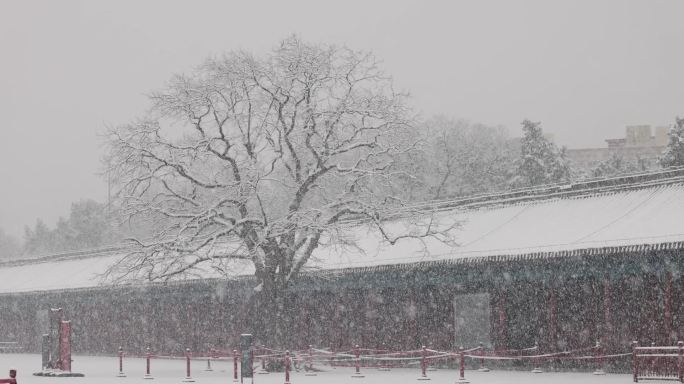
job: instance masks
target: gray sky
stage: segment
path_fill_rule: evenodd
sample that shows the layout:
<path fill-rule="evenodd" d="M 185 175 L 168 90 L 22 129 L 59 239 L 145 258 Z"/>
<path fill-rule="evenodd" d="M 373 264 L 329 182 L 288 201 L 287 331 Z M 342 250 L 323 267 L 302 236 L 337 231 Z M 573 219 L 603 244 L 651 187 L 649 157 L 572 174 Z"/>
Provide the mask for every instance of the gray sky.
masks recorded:
<path fill-rule="evenodd" d="M 625 124 L 670 124 L 676 115 L 684 115 L 684 1 L 545 1 L 395 1 L 252 1 L 248 2 L 216 1 L 1 1 L 0 9 L 0 228 L 19 237 L 39 217 L 52 227 L 58 216 L 67 216 L 71 202 L 84 198 L 106 201 L 106 181 L 98 175 L 102 149 L 98 136 L 106 125 L 120 125 L 143 113 L 148 105 L 144 94 L 163 85 L 172 73 L 187 71 L 213 53 L 242 48 L 262 54 L 294 31 L 307 41 L 337 43 L 375 52 L 400 88 L 411 91 L 415 105 L 424 115 L 443 114 L 478 122 L 505 125 L 516 136 L 523 118 L 542 121 L 545 131 L 554 133 L 556 143 L 570 147 L 605 147 L 604 138 L 623 137 Z"/>

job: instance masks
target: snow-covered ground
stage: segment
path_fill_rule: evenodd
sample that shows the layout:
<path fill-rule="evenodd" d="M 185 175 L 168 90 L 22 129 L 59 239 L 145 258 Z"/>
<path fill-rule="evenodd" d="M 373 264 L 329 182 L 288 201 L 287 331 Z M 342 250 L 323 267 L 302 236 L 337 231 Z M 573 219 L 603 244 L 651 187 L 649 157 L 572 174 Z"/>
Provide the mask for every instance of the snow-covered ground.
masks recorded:
<path fill-rule="evenodd" d="M 131 384 L 136 383 L 181 384 L 185 376 L 185 360 L 152 360 L 152 374 L 155 380 L 143 380 L 145 364 L 144 359 L 132 358 L 124 359 L 124 372 L 128 377 L 118 379 L 118 363 L 116 357 L 74 356 L 73 371 L 86 374 L 84 378 L 54 378 L 33 376 L 32 373 L 40 370 L 40 356 L 36 354 L 0 354 L 0 378 L 5 378 L 10 367 L 18 368 L 18 384 L 84 384 L 88 383 L 105 384 Z M 604 376 L 595 376 L 590 373 L 571 372 L 565 373 L 548 373 L 534 374 L 529 372 L 511 371 L 495 371 L 484 373 L 473 371 L 466 371 L 466 378 L 473 384 L 500 384 L 523 383 L 527 384 L 544 383 L 560 384 L 631 383 L 633 378 L 627 374 L 608 374 Z M 315 376 L 305 376 L 303 372 L 293 372 L 290 380 L 292 384 L 366 384 L 425 383 L 417 380 L 420 373 L 418 369 L 394 369 L 388 372 L 379 371 L 374 369 L 363 369 L 364 378 L 352 378 L 353 368 L 325 368 Z M 206 361 L 192 361 L 192 376 L 197 384 L 232 384 L 232 363 L 225 361 L 214 361 L 212 365 L 213 371 L 205 371 Z M 455 384 L 459 373 L 455 370 L 438 370 L 427 373 L 431 380 L 427 383 L 442 384 Z M 284 384 L 284 373 L 272 373 L 267 375 L 255 375 L 253 384 Z"/>

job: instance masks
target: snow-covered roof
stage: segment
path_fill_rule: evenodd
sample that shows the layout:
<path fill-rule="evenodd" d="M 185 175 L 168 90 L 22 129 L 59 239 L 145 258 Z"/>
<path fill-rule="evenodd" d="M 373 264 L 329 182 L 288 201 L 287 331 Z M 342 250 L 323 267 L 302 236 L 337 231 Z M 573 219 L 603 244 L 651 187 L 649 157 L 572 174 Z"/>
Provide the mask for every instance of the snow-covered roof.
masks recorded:
<path fill-rule="evenodd" d="M 578 254 L 601 254 L 656 249 L 684 249 L 684 227 L 681 223 L 684 216 L 684 170 L 631 177 L 589 182 L 581 185 L 548 187 L 526 191 L 433 204 L 434 215 L 442 224 L 461 223 L 455 234 L 456 246 L 432 239 L 403 239 L 392 245 L 382 241 L 378 233 L 361 224 L 349 225 L 348 236 L 354 239 L 358 247 L 345 247 L 330 245 L 319 246 L 307 267 L 308 271 L 324 272 L 360 268 L 372 268 L 424 262 L 474 262 L 485 259 L 497 259 L 549 257 Z M 101 284 L 101 274 L 122 255 L 121 250 L 113 248 L 96 252 L 84 252 L 47 257 L 30 261 L 0 264 L 0 293 L 55 290 L 94 287 Z M 235 275 L 253 275 L 253 266 L 235 264 Z M 404 224 L 400 219 L 393 224 L 393 231 L 399 231 Z M 214 273 L 208 272 L 203 277 L 219 277 Z"/>

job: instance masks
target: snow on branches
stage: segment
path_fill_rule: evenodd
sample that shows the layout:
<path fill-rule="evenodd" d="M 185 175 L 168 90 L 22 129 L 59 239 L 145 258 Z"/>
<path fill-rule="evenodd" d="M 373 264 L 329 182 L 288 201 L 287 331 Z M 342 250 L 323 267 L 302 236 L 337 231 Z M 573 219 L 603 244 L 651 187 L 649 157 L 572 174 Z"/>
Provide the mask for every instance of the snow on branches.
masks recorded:
<path fill-rule="evenodd" d="M 342 47 L 308 44 L 290 36 L 267 56 L 257 57 L 245 52 L 230 52 L 219 58 L 211 58 L 190 74 L 174 76 L 165 89 L 150 95 L 154 107 L 145 118 L 110 131 L 108 137 L 109 156 L 106 161 L 110 174 L 118 185 L 118 204 L 125 219 L 152 222 L 152 231 L 145 240 L 135 239 L 136 249 L 109 272 L 122 278 L 143 276 L 152 280 L 165 280 L 192 273 L 203 264 L 220 269 L 227 265 L 220 260 L 250 260 L 257 278 L 266 289 L 281 289 L 307 262 L 323 237 L 335 239 L 343 221 L 363 219 L 382 228 L 384 216 L 403 204 L 397 196 L 392 165 L 396 156 L 415 149 L 409 134 L 413 119 L 404 94 L 395 92 L 391 79 L 379 69 L 372 55 Z M 430 236 L 438 226 L 429 225 L 424 231 L 390 236 L 387 231 L 380 231 L 392 243 L 400 237 Z"/>

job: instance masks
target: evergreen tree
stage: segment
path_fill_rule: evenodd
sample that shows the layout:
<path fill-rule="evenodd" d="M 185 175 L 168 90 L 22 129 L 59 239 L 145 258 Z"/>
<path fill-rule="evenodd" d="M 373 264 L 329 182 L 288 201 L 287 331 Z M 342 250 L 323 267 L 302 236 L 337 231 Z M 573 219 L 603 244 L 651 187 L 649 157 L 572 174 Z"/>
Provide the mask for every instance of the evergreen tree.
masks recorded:
<path fill-rule="evenodd" d="M 544 137 L 542 132 L 541 123 L 531 121 L 526 119 L 522 122 L 524 135 L 521 141 L 521 157 L 518 163 L 518 173 L 513 181 L 514 187 L 531 186 L 569 181 L 570 177 L 570 170 L 564 148 L 559 149 L 552 143 Z"/>
<path fill-rule="evenodd" d="M 118 236 L 116 229 L 110 222 L 105 205 L 91 200 L 82 200 L 72 204 L 68 220 L 60 216 L 54 229 L 49 228 L 42 220 L 38 219 L 33 229 L 28 227 L 25 229 L 24 254 L 31 256 L 42 254 L 101 247 L 112 243 Z"/>
<path fill-rule="evenodd" d="M 447 198 L 505 190 L 513 170 L 511 166 L 517 156 L 516 149 L 504 127 L 495 127 L 441 116 L 437 116 L 421 124 L 421 129 L 416 130 L 416 141 L 422 144 L 422 150 L 414 152 L 397 164 L 398 170 L 409 171 L 413 178 L 403 185 L 406 192 L 411 193 L 410 200 L 427 200 Z"/>
<path fill-rule="evenodd" d="M 670 137 L 665 151 L 660 159 L 660 163 L 662 167 L 680 166 L 684 166 L 684 118 L 676 118 L 676 122 L 670 130 L 668 136 Z"/>
<path fill-rule="evenodd" d="M 624 159 L 624 157 L 617 153 L 613 153 L 611 157 L 599 163 L 591 172 L 591 177 L 604 177 L 617 176 L 646 170 L 645 166 L 639 157 L 637 157 L 635 164 Z"/>
<path fill-rule="evenodd" d="M 51 231 L 45 223 L 41 219 L 37 219 L 34 228 L 32 229 L 28 227 L 25 228 L 24 243 L 24 253 L 30 255 L 36 255 L 48 253 L 55 251 L 53 231 Z"/>
<path fill-rule="evenodd" d="M 20 255 L 21 247 L 18 240 L 14 237 L 4 232 L 5 231 L 0 227 L 0 260 L 16 258 Z"/>

